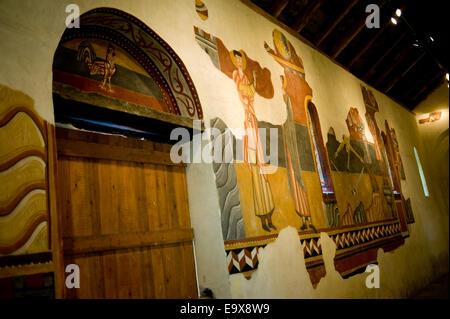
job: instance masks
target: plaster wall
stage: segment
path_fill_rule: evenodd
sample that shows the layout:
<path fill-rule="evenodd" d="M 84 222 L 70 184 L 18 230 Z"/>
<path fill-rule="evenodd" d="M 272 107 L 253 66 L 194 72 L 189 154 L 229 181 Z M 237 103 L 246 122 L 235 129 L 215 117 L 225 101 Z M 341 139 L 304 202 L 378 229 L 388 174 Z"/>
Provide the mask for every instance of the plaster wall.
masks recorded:
<path fill-rule="evenodd" d="M 316 288 L 312 288 L 304 264 L 298 235 L 290 226 L 280 232 L 278 240 L 264 249 L 258 269 L 249 281 L 240 275 L 227 276 L 226 263 L 212 169 L 204 164 L 190 165 L 187 170 L 191 219 L 194 227 L 199 285 L 211 288 L 217 297 L 273 298 L 405 297 L 448 269 L 448 212 L 442 210 L 436 197 L 424 198 L 412 146 L 418 147 L 419 155 L 428 152 L 420 143 L 421 132 L 414 115 L 384 95 L 372 89 L 381 111 L 375 115 L 381 129 L 386 118 L 396 131 L 407 179 L 401 183 L 404 195 L 411 198 L 416 223 L 410 226 L 410 236 L 401 247 L 390 253 L 379 251 L 380 289 L 368 289 L 365 285 L 366 273 L 343 280 L 334 269 L 332 260 L 335 246 L 325 233 L 321 235 L 327 274 Z M 233 82 L 214 67 L 209 58 L 195 41 L 193 27 L 195 25 L 222 39 L 229 49 L 244 49 L 249 57 L 271 70 L 275 93 L 271 100 L 255 97 L 256 113 L 259 120 L 279 124 L 285 121 L 286 115 L 279 78 L 283 70 L 265 51 L 263 45 L 266 40 L 271 46 L 272 30 L 278 27 L 239 1 L 205 0 L 209 13 L 209 19 L 203 22 L 196 13 L 193 0 L 137 0 L 131 1 L 113 0 L 43 1 L 23 0 L 3 0 L 0 4 L 0 59 L 3 63 L 0 75 L 0 83 L 24 92 L 35 100 L 36 110 L 49 122 L 54 123 L 52 95 L 52 69 L 53 55 L 65 28 L 66 6 L 70 3 L 78 3 L 81 13 L 99 7 L 110 7 L 122 10 L 143 21 L 169 44 L 185 64 L 196 87 L 204 112 L 205 126 L 211 118 L 219 117 L 231 128 L 241 128 L 244 116 Z M 332 125 L 338 137 L 347 132 L 345 118 L 350 107 L 356 107 L 360 114 L 364 114 L 364 104 L 359 80 L 324 56 L 283 30 L 303 61 L 307 81 L 313 90 L 313 101 L 318 110 L 323 136 Z M 438 188 L 440 181 L 429 171 L 427 180 L 432 189 Z M 373 140 L 363 116 L 368 141 Z"/>

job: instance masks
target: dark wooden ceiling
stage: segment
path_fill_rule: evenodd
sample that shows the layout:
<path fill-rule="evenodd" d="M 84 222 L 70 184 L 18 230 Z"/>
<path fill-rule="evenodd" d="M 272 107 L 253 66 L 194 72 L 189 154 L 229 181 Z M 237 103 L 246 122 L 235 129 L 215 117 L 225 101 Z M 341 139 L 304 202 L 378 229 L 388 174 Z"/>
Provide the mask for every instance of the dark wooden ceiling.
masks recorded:
<path fill-rule="evenodd" d="M 445 43 L 448 39 L 446 22 L 447 16 L 446 1 L 429 0 L 424 1 L 387 0 L 249 0 L 255 5 L 305 39 L 320 51 L 328 56 L 356 76 L 411 110 L 431 92 L 444 81 L 450 55 Z M 367 15 L 366 6 L 373 3 L 380 7 L 380 28 L 367 28 L 365 24 Z M 390 20 L 397 8 L 402 8 L 402 16 L 396 26 Z"/>

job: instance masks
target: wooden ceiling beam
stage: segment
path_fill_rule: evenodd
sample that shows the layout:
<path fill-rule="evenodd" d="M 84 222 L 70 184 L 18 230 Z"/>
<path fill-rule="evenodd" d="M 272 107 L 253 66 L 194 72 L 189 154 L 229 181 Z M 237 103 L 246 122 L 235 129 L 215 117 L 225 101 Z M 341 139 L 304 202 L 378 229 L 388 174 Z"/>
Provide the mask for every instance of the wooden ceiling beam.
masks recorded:
<path fill-rule="evenodd" d="M 347 68 L 351 68 L 356 61 L 370 48 L 373 44 L 384 32 L 389 26 L 389 25 L 387 22 L 371 39 L 352 59 L 349 63 Z"/>
<path fill-rule="evenodd" d="M 270 12 L 269 12 L 273 17 L 278 18 L 282 12 L 286 7 L 289 3 L 289 0 L 277 0 L 272 6 L 270 9 Z"/>
<path fill-rule="evenodd" d="M 337 50 L 336 48 L 331 55 L 333 59 L 336 59 L 341 53 L 352 41 L 361 31 L 365 26 L 366 28 L 366 15 L 365 17 L 364 15 L 362 20 L 360 20 L 358 27 L 351 32 L 348 36 L 344 36 L 341 41 L 340 40 L 336 46 Z M 380 11 L 387 2 L 387 0 L 383 0 L 383 2 L 379 5 Z"/>
<path fill-rule="evenodd" d="M 402 60 L 413 50 L 414 46 L 410 45 L 410 46 L 405 47 L 398 53 L 394 59 L 393 63 L 391 63 L 390 67 L 383 72 L 377 79 L 375 82 L 374 87 L 378 87 L 386 77 L 388 75 L 392 72 L 392 70 L 398 66 L 398 62 Z"/>
<path fill-rule="evenodd" d="M 292 27 L 296 32 L 300 33 L 307 24 L 308 24 L 309 20 L 314 13 L 321 5 L 323 1 L 324 0 L 310 0 L 310 1 L 299 17 L 293 25 Z"/>
<path fill-rule="evenodd" d="M 384 32 L 385 31 L 390 27 L 392 27 L 392 25 L 389 20 L 387 21 L 386 21 L 381 29 L 378 29 L 378 31 L 362 49 L 355 55 L 348 65 L 349 70 L 355 62 L 365 53 Z M 404 11 L 407 6 L 406 2 L 400 9 L 400 10 Z"/>
<path fill-rule="evenodd" d="M 411 97 L 413 93 L 413 92 L 417 92 L 418 89 L 423 87 L 427 82 L 428 84 L 429 79 L 435 76 L 436 72 L 439 72 L 439 69 L 431 69 L 429 68 L 428 72 L 424 73 L 421 78 L 416 81 L 404 94 L 404 96 Z"/>
<path fill-rule="evenodd" d="M 379 64 L 383 61 L 385 57 L 389 55 L 393 49 L 397 47 L 400 42 L 405 38 L 408 33 L 405 30 L 398 39 L 397 37 L 397 39 L 394 44 L 390 46 L 388 50 L 386 50 L 384 54 L 380 57 L 378 59 L 372 66 L 362 77 L 365 82 Z"/>
<path fill-rule="evenodd" d="M 444 79 L 444 71 L 440 70 L 436 75 L 423 86 L 421 90 L 420 90 L 410 99 L 411 103 L 411 105 L 416 106 L 421 100 L 427 94 L 435 87 Z"/>
<path fill-rule="evenodd" d="M 321 34 L 319 39 L 316 44 L 319 48 L 320 45 L 336 27 L 345 17 L 350 11 L 358 2 L 358 0 L 352 0 L 352 1 L 347 7 L 334 22 L 330 27 Z"/>
<path fill-rule="evenodd" d="M 386 21 L 381 29 L 378 29 L 377 33 L 373 36 L 369 42 L 354 56 L 350 62 L 349 62 L 348 66 L 349 70 L 357 60 L 366 52 L 381 35 L 390 27 L 393 27 L 388 18 L 388 21 Z M 403 11 L 407 6 L 406 2 L 400 9 Z"/>
<path fill-rule="evenodd" d="M 392 79 L 387 86 L 386 90 L 385 91 L 386 95 L 401 79 L 403 79 L 406 74 L 422 59 L 425 55 L 425 51 L 422 51 L 420 55 L 413 61 L 409 67 L 398 76 Z"/>

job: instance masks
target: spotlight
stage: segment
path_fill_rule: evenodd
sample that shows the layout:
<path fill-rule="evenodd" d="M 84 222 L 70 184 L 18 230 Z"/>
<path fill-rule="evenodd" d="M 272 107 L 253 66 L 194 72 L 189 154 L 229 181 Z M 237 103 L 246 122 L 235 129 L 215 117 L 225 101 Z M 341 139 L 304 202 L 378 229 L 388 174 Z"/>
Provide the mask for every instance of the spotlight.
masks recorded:
<path fill-rule="evenodd" d="M 434 42 L 434 38 L 430 36 L 431 37 L 429 37 L 432 42 Z"/>
<path fill-rule="evenodd" d="M 448 74 L 447 72 L 445 77 L 448 82 L 449 80 L 449 72 Z"/>
<path fill-rule="evenodd" d="M 398 22 L 397 21 L 394 17 L 391 17 L 391 22 L 395 25 L 397 25 Z"/>
<path fill-rule="evenodd" d="M 403 12 L 399 9 L 396 9 L 395 13 L 397 17 L 400 17 L 402 13 Z"/>

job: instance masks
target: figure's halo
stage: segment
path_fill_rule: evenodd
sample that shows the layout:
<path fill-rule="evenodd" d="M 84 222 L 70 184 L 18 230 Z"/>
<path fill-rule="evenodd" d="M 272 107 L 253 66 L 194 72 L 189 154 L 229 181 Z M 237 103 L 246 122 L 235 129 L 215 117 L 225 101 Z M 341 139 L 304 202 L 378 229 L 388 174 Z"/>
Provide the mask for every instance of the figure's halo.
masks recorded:
<path fill-rule="evenodd" d="M 244 71 L 246 67 L 246 58 L 245 54 L 243 50 L 242 50 L 237 51 L 241 54 L 242 58 L 242 70 Z M 233 64 L 237 69 L 238 67 L 237 62 L 234 54 L 235 53 L 233 52 L 237 50 L 232 50 L 229 53 Z"/>

